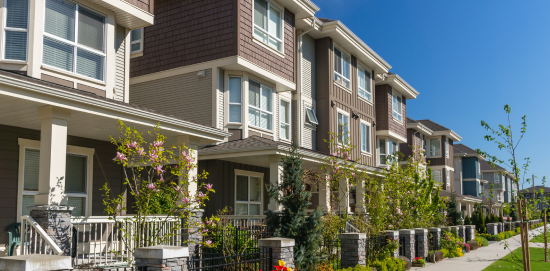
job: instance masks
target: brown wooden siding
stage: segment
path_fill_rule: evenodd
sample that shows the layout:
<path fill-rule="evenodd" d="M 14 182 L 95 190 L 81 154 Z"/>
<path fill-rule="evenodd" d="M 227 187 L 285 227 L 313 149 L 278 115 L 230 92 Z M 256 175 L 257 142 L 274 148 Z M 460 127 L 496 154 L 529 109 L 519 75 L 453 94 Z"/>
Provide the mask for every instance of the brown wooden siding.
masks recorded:
<path fill-rule="evenodd" d="M 419 133 L 414 129 L 407 129 L 407 142 L 405 143 L 401 143 L 399 147 L 400 152 L 404 155 L 402 161 L 407 161 L 414 153 L 415 148 L 420 147 L 421 142 L 420 133 Z"/>
<path fill-rule="evenodd" d="M 209 173 L 206 183 L 212 183 L 216 193 L 210 195 L 205 207 L 205 216 L 210 216 L 214 214 L 225 207 L 230 207 L 232 211 L 234 211 L 235 201 L 235 169 L 246 170 L 246 171 L 259 172 L 264 174 L 263 211 L 267 210 L 267 206 L 269 202 L 265 185 L 269 183 L 269 168 L 255 166 L 220 160 L 203 160 L 198 162 L 198 172 L 203 172 L 203 170 Z"/>
<path fill-rule="evenodd" d="M 276 54 L 253 41 L 253 24 L 252 20 L 253 8 L 253 0 L 236 0 L 240 2 L 240 18 L 239 22 L 240 26 L 239 51 L 239 55 L 257 65 L 292 82 L 295 82 L 295 37 L 295 17 L 293 13 L 285 9 L 284 14 L 284 32 L 283 36 L 284 44 L 284 58 Z"/>
<path fill-rule="evenodd" d="M 156 12 L 153 25 L 144 29 L 144 39 L 143 56 L 131 59 L 130 77 L 134 77 L 175 68 L 227 57 L 237 54 L 237 45 L 235 33 L 237 29 L 237 22 L 234 17 L 235 9 L 234 0 L 162 0 L 155 3 Z"/>
<path fill-rule="evenodd" d="M 398 134 L 403 137 L 407 137 L 406 120 L 406 100 L 404 96 L 402 100 L 403 101 L 402 110 L 402 116 L 403 122 L 401 123 L 393 120 L 392 102 L 392 88 L 388 85 L 377 85 L 375 90 L 377 97 L 375 100 L 376 110 L 376 118 L 377 124 L 376 129 L 377 131 L 384 130 L 389 130 Z"/>
<path fill-rule="evenodd" d="M 22 138 L 40 141 L 40 131 L 10 126 L 0 125 L 0 184 L 3 186 L 0 190 L 0 228 L 4 229 L 8 225 L 16 222 L 17 212 L 18 188 L 19 150 L 18 138 Z M 116 148 L 109 141 L 101 141 L 71 136 L 68 136 L 67 143 L 69 145 L 91 148 L 95 149 L 93 169 L 92 214 L 96 216 L 101 215 L 105 215 L 103 211 L 104 210 L 102 193 L 99 189 L 107 182 L 109 185 L 113 194 L 118 195 L 124 191 L 122 171 L 122 167 L 111 160 L 116 153 Z M 6 244 L 8 236 L 4 231 L 0 231 L 0 244 Z"/>
<path fill-rule="evenodd" d="M 154 13 L 154 0 L 124 0 L 124 1 L 134 5 L 143 10 L 148 12 L 152 14 Z"/>

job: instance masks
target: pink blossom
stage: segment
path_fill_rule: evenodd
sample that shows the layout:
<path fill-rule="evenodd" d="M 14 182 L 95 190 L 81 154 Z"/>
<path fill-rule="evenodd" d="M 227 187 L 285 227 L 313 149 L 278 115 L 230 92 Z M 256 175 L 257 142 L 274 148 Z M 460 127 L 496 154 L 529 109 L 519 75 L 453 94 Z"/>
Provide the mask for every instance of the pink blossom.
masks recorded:
<path fill-rule="evenodd" d="M 200 198 L 196 198 L 195 200 L 198 204 L 200 202 Z"/>
<path fill-rule="evenodd" d="M 153 144 L 154 147 L 162 146 L 163 142 L 161 141 L 155 141 Z"/>
<path fill-rule="evenodd" d="M 180 186 L 176 186 L 175 188 L 174 186 L 174 190 L 179 193 L 183 192 L 182 191 L 182 188 Z"/>
<path fill-rule="evenodd" d="M 144 153 L 145 153 L 143 148 L 139 148 L 137 151 L 139 155 L 144 155 Z"/>
<path fill-rule="evenodd" d="M 162 165 L 158 165 L 155 169 L 156 169 L 158 173 L 163 173 L 166 171 L 162 169 L 163 166 Z"/>
<path fill-rule="evenodd" d="M 335 152 L 334 151 L 333 156 L 338 156 L 338 154 L 339 153 Z"/>
<path fill-rule="evenodd" d="M 391 224 L 387 226 L 390 228 L 394 228 L 393 227 Z"/>
<path fill-rule="evenodd" d="M 114 157 L 113 161 L 118 160 L 121 162 L 125 161 L 123 160 L 127 160 L 127 159 L 123 153 L 117 152 L 117 154 L 115 158 Z"/>
<path fill-rule="evenodd" d="M 204 233 L 208 232 L 208 229 L 204 229 L 203 228 L 202 233 Z"/>
<path fill-rule="evenodd" d="M 201 192 L 199 192 L 198 197 L 201 198 L 205 197 L 206 195 Z"/>
<path fill-rule="evenodd" d="M 207 184 L 206 184 L 205 188 L 209 191 L 212 189 L 213 185 L 209 183 Z"/>
<path fill-rule="evenodd" d="M 447 211 L 445 211 L 443 212 L 444 216 L 447 216 Z"/>
<path fill-rule="evenodd" d="M 212 244 L 212 242 L 213 241 L 210 240 L 206 241 L 206 245 L 208 245 L 208 246 Z"/>
<path fill-rule="evenodd" d="M 148 185 L 147 183 L 147 188 L 151 190 L 154 190 L 155 188 L 155 187 L 154 183 L 149 183 Z"/>
<path fill-rule="evenodd" d="M 185 197 L 181 200 L 186 204 L 189 202 L 189 198 Z"/>
<path fill-rule="evenodd" d="M 130 145 L 130 147 L 135 148 L 136 148 L 137 144 L 136 140 L 135 142 L 134 140 Z"/>
<path fill-rule="evenodd" d="M 355 172 L 353 172 L 351 173 L 352 177 L 355 177 Z"/>

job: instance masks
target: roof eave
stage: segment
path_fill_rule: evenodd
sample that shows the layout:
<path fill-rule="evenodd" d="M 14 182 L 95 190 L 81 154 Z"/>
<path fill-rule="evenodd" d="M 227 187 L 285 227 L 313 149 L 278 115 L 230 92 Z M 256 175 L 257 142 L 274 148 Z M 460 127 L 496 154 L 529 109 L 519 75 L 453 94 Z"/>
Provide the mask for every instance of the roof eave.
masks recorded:
<path fill-rule="evenodd" d="M 433 133 L 433 131 L 432 130 L 428 128 L 424 125 L 420 123 L 407 123 L 407 128 L 414 129 L 418 131 L 419 132 L 423 133 L 427 135 L 432 135 Z"/>
<path fill-rule="evenodd" d="M 311 17 L 315 15 L 316 12 L 320 10 L 320 8 L 314 4 L 314 3 L 309 0 L 278 0 L 279 3 L 292 12 L 295 16 L 295 20 L 298 20 Z"/>
<path fill-rule="evenodd" d="M 385 82 L 391 86 L 397 91 L 408 99 L 416 99 L 416 98 L 419 94 L 420 93 L 416 90 L 397 74 L 388 74 L 385 81 L 381 81 L 381 82 Z"/>

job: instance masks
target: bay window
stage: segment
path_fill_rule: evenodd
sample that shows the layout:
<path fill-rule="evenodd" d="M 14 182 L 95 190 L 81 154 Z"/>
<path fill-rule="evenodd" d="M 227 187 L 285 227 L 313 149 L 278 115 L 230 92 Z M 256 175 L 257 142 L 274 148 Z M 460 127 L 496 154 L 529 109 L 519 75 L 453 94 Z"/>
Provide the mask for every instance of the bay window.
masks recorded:
<path fill-rule="evenodd" d="M 392 103 L 393 119 L 398 121 L 401 122 L 402 120 L 402 96 L 394 92 L 393 93 Z"/>
<path fill-rule="evenodd" d="M 281 139 L 290 140 L 290 134 L 291 130 L 290 121 L 290 103 L 286 101 L 282 100 L 281 99 L 280 106 L 280 123 L 281 121 L 280 135 Z"/>
<path fill-rule="evenodd" d="M 242 123 L 242 77 L 229 77 L 228 90 L 229 94 L 228 105 L 228 115 L 229 113 L 228 122 L 231 123 Z"/>
<path fill-rule="evenodd" d="M 29 0 L 4 0 L 5 8 L 6 10 L 4 20 L 4 38 L 3 59 L 7 60 L 26 61 L 27 59 L 28 22 L 29 6 Z"/>
<path fill-rule="evenodd" d="M 342 112 L 338 112 L 338 143 L 341 144 L 348 144 L 349 142 L 349 115 L 346 114 Z"/>
<path fill-rule="evenodd" d="M 437 156 L 441 156 L 441 139 L 439 138 L 432 138 L 430 139 L 429 140 L 429 145 L 428 156 L 432 157 Z"/>
<path fill-rule="evenodd" d="M 249 124 L 256 127 L 272 131 L 273 107 L 272 103 L 273 99 L 273 90 L 269 87 L 249 79 Z"/>
<path fill-rule="evenodd" d="M 131 31 L 131 53 L 137 53 L 143 51 L 143 28 L 139 28 Z"/>
<path fill-rule="evenodd" d="M 254 0 L 254 37 L 271 47 L 279 51 L 283 52 L 283 11 L 268 1 L 262 0 Z"/>
<path fill-rule="evenodd" d="M 435 184 L 441 184 L 442 182 L 442 175 L 441 177 L 442 173 L 441 170 L 432 170 L 432 174 L 433 178 Z"/>
<path fill-rule="evenodd" d="M 236 175 L 236 202 L 235 215 L 261 215 L 262 213 L 261 207 L 262 199 L 262 178 L 260 177 L 241 175 Z"/>
<path fill-rule="evenodd" d="M 371 152 L 371 128 L 369 124 L 365 122 L 361 121 L 360 127 L 361 137 L 361 152 L 370 154 Z"/>
<path fill-rule="evenodd" d="M 372 101 L 372 88 L 371 84 L 372 84 L 370 71 L 369 71 L 361 65 L 358 65 L 358 93 L 359 97 L 361 97 L 369 101 Z"/>
<path fill-rule="evenodd" d="M 104 80 L 105 55 L 105 17 L 87 9 L 76 3 L 63 0 L 46 0 L 45 8 L 45 21 L 43 43 L 43 63 L 46 65 L 81 75 L 102 81 Z"/>
<path fill-rule="evenodd" d="M 351 57 L 336 47 L 334 47 L 334 81 L 343 86 L 349 89 L 351 84 L 350 81 L 351 59 Z"/>

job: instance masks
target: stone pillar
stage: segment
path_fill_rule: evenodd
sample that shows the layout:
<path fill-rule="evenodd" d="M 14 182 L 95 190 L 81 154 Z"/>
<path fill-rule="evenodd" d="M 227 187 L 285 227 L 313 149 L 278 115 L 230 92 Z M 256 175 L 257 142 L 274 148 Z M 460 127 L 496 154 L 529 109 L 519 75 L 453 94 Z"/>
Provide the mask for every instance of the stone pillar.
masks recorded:
<path fill-rule="evenodd" d="M 358 265 L 366 266 L 366 233 L 344 233 L 340 234 L 341 246 L 341 268 L 354 267 Z"/>
<path fill-rule="evenodd" d="M 501 233 L 499 232 L 504 232 L 504 224 L 501 222 L 496 223 L 498 224 L 498 232 Z"/>
<path fill-rule="evenodd" d="M 441 232 L 441 228 L 433 227 L 431 227 L 427 230 L 429 230 L 430 241 L 434 244 L 435 249 L 433 250 L 439 250 L 440 248 Z"/>
<path fill-rule="evenodd" d="M 73 270 L 71 262 L 71 257 L 67 256 L 50 255 L 38 254 L 28 254 L 24 255 L 20 255 L 16 256 L 4 257 L 0 258 L 0 270 L 34 271 L 36 270 L 45 271 L 66 271 Z"/>
<path fill-rule="evenodd" d="M 279 260 L 283 261 L 287 264 L 285 266 L 293 269 L 295 268 L 293 250 L 294 252 L 295 241 L 294 239 L 286 238 L 265 238 L 267 239 L 262 239 L 258 241 L 258 248 L 272 248 L 272 265 L 268 268 L 273 268 L 273 266 L 279 266 Z"/>
<path fill-rule="evenodd" d="M 404 246 L 403 251 L 404 249 L 404 255 L 400 255 L 408 258 L 412 261 L 415 257 L 415 231 L 410 229 L 402 229 L 404 230 L 399 230 L 399 233 L 400 239 L 404 239 Z"/>
<path fill-rule="evenodd" d="M 365 180 L 360 178 L 357 182 L 356 191 L 356 203 L 355 212 L 358 213 L 362 214 L 366 214 L 365 197 Z"/>
<path fill-rule="evenodd" d="M 504 222 L 504 230 L 507 231 L 512 231 L 512 223 L 510 222 Z"/>
<path fill-rule="evenodd" d="M 349 202 L 350 191 L 349 186 L 349 182 L 347 178 L 342 177 L 339 182 L 338 193 L 339 212 L 345 213 L 349 213 L 350 211 Z"/>
<path fill-rule="evenodd" d="M 465 226 L 462 225 L 457 227 L 458 229 L 458 237 L 463 241 L 461 242 L 466 242 L 465 230 Z"/>
<path fill-rule="evenodd" d="M 417 254 L 421 257 L 425 259 L 428 257 L 429 248 L 428 241 L 428 229 L 419 228 L 415 228 L 417 229 L 414 229 L 415 233 L 415 239 L 418 244 L 418 250 Z"/>
<path fill-rule="evenodd" d="M 270 169 L 270 182 L 274 185 L 278 185 L 282 182 L 283 168 L 281 164 L 281 157 L 278 155 L 270 155 L 269 157 Z M 274 211 L 281 211 L 282 209 L 282 205 L 276 202 L 274 199 L 270 198 L 269 200 L 268 209 Z M 282 191 L 281 194 L 282 196 Z"/>
<path fill-rule="evenodd" d="M 471 240 L 475 239 L 475 225 L 466 225 L 465 234 L 465 238 L 466 236 L 465 242 L 471 241 Z"/>
<path fill-rule="evenodd" d="M 30 211 L 30 215 L 36 222 L 46 233 L 59 247 L 63 251 L 63 255 L 70 255 L 72 239 L 72 234 L 71 212 L 74 207 L 65 206 L 43 205 L 39 205 L 26 208 Z M 30 247 L 33 247 L 32 243 Z"/>
<path fill-rule="evenodd" d="M 386 236 L 387 238 L 388 239 L 393 242 L 399 242 L 399 231 L 390 231 L 388 230 L 381 233 L 381 234 Z M 392 253 L 391 257 L 398 258 L 399 258 L 399 250 L 398 248 Z"/>
<path fill-rule="evenodd" d="M 65 194 L 66 153 L 67 145 L 67 129 L 68 121 L 71 116 L 71 111 L 68 109 L 51 106 L 38 107 L 38 116 L 41 120 L 40 147 L 39 180 L 38 194 L 35 195 L 35 205 L 67 205 L 68 199 Z"/>
<path fill-rule="evenodd" d="M 166 246 L 160 245 L 158 246 L 154 246 L 139 248 L 135 248 L 135 266 L 137 267 L 136 271 L 154 271 L 158 270 L 179 271 L 187 270 L 187 263 L 189 259 L 189 251 L 187 247 L 175 246 Z"/>
<path fill-rule="evenodd" d="M 205 210 L 200 209 L 192 212 L 189 218 L 188 224 L 186 227 L 184 224 L 184 228 L 182 231 L 183 236 L 183 240 L 188 240 L 187 244 L 189 251 L 190 257 L 198 253 L 199 245 L 203 238 L 202 233 L 199 229 L 198 226 L 201 222 L 202 217 Z"/>
<path fill-rule="evenodd" d="M 319 186 L 319 206 L 324 212 L 328 212 L 331 211 L 331 203 L 330 199 L 331 197 L 331 193 L 330 184 L 326 181 L 320 181 Z M 318 173 L 319 171 L 322 177 L 324 171 L 320 165 L 318 168 Z M 332 176 L 328 175 L 329 179 Z"/>
<path fill-rule="evenodd" d="M 487 226 L 487 233 L 491 235 L 493 235 L 498 234 L 497 229 L 497 224 L 495 223 L 488 223 Z"/>
<path fill-rule="evenodd" d="M 520 227 L 520 222 L 518 221 L 514 222 L 513 223 L 514 230 L 513 228 L 514 232 L 516 227 L 517 228 Z"/>

